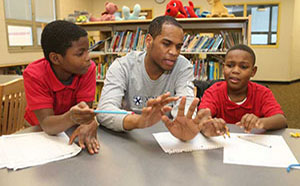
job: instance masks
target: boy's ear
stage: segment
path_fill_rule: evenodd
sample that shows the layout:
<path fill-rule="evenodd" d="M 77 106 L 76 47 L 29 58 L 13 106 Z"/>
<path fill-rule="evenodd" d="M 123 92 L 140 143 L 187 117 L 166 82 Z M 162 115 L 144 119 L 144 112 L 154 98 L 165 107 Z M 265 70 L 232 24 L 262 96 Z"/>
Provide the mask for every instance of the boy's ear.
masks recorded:
<path fill-rule="evenodd" d="M 60 56 L 61 58 L 60 54 L 58 54 L 54 52 L 50 52 L 49 57 L 49 58 L 53 64 L 58 65 L 60 64 Z"/>
<path fill-rule="evenodd" d="M 257 71 L 257 66 L 254 66 L 252 70 L 251 77 L 254 77 Z"/>

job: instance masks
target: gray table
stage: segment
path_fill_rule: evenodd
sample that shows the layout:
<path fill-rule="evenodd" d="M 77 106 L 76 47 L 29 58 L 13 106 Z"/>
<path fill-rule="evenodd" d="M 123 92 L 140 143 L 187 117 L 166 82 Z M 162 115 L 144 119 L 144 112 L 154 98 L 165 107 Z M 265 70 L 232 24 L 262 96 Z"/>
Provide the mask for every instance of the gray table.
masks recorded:
<path fill-rule="evenodd" d="M 100 127 L 99 134 L 101 149 L 99 154 L 91 156 L 84 150 L 77 156 L 69 159 L 29 168 L 17 171 L 9 171 L 6 169 L 0 169 L 0 186 L 20 185 L 24 186 L 29 185 L 49 186 L 72 185 L 99 185 L 104 186 L 109 185 L 134 185 L 141 186 L 145 185 L 149 186 L 164 185 L 184 185 L 188 186 L 193 185 L 249 185 L 253 186 L 264 185 L 300 185 L 300 170 L 293 170 L 288 174 L 284 168 L 274 168 L 236 165 L 230 164 L 223 164 L 223 149 L 210 150 L 206 151 L 198 151 L 190 153 L 184 153 L 169 155 L 164 153 L 152 135 L 155 132 L 167 131 L 163 124 L 159 124 L 150 128 L 141 130 L 136 130 L 126 133 L 116 133 Z M 295 129 L 286 129 L 272 132 L 272 134 L 282 134 L 288 144 L 299 162 L 300 159 L 300 139 L 291 138 L 288 132 L 295 131 L 300 131 Z M 237 131 L 237 128 L 231 128 L 231 131 Z"/>

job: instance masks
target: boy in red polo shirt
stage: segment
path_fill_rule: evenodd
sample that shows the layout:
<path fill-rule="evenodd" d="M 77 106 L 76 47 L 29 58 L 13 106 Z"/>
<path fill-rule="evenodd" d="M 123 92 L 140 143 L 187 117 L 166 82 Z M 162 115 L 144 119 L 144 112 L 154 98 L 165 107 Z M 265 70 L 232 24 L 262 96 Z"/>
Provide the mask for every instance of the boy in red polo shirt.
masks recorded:
<path fill-rule="evenodd" d="M 90 61 L 88 49 L 89 49 L 89 44 L 86 31 L 74 24 L 66 21 L 52 21 L 44 28 L 41 39 L 41 43 L 45 58 L 40 59 L 28 65 L 23 74 L 24 80 L 25 91 L 27 103 L 25 115 L 25 119 L 32 125 L 39 125 L 48 134 L 53 135 L 62 132 L 75 125 L 79 125 L 75 130 L 70 138 L 71 144 L 77 136 L 78 137 L 79 145 L 83 148 L 87 147 L 90 154 L 98 153 L 99 147 L 99 143 L 97 139 L 97 124 L 94 118 L 94 114 L 91 108 L 95 95 L 96 82 L 95 75 L 95 64 Z"/>
<path fill-rule="evenodd" d="M 207 136 L 223 135 L 225 131 L 225 123 L 235 124 L 243 128 L 245 132 L 249 133 L 254 128 L 267 129 L 265 130 L 283 128 L 287 126 L 287 122 L 283 112 L 280 106 L 275 99 L 270 89 L 266 88 L 266 87 L 250 81 L 250 78 L 254 76 L 257 70 L 255 63 L 255 54 L 253 50 L 246 45 L 237 45 L 229 49 L 225 57 L 225 62 L 223 68 L 223 70 L 225 81 L 216 83 L 205 91 L 199 106 L 199 110 L 206 108 L 210 110 L 206 122 L 203 123 L 202 133 Z"/>

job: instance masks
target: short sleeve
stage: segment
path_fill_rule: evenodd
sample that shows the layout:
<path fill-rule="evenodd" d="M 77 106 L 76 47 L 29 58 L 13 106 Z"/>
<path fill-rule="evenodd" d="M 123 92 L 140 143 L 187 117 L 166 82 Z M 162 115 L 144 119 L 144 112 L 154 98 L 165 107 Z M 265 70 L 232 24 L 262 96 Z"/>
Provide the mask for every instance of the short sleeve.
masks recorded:
<path fill-rule="evenodd" d="M 217 114 L 217 104 L 218 106 L 217 99 L 217 95 L 216 95 L 213 93 L 218 91 L 214 91 L 213 88 L 215 86 L 211 86 L 213 87 L 208 88 L 204 93 L 203 97 L 201 99 L 200 106 L 199 104 L 198 110 L 208 108 L 210 109 L 212 117 L 216 116 Z"/>
<path fill-rule="evenodd" d="M 276 100 L 273 94 L 270 89 L 266 88 L 266 89 L 263 95 L 261 100 L 262 102 L 261 110 L 262 114 L 265 117 L 269 117 L 278 114 L 284 114 L 279 104 Z"/>
<path fill-rule="evenodd" d="M 23 75 L 24 81 L 25 93 L 26 97 L 27 105 L 30 110 L 36 110 L 46 108 L 53 108 L 53 98 L 51 95 L 51 93 L 49 87 L 45 84 L 43 84 L 41 80 L 35 79 L 34 77 L 30 76 L 30 74 L 25 71 Z"/>

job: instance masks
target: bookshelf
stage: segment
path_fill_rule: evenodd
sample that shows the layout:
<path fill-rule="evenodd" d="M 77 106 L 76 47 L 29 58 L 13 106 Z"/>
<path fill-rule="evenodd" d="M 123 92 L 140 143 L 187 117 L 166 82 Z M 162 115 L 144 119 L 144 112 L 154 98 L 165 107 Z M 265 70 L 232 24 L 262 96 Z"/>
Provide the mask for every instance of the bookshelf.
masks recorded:
<path fill-rule="evenodd" d="M 187 48 L 182 48 L 181 54 L 186 56 L 194 66 L 194 72 L 195 78 L 201 80 L 214 79 L 218 79 L 222 77 L 221 70 L 222 65 L 220 63 L 225 54 L 227 49 L 234 44 L 241 43 L 248 44 L 249 30 L 249 17 L 237 17 L 235 18 L 199 18 L 177 19 L 183 27 L 185 33 L 184 44 L 187 42 Z M 93 51 L 89 54 L 96 62 L 98 67 L 101 68 L 100 73 L 103 73 L 103 68 L 108 68 L 111 63 L 116 57 L 125 55 L 131 50 L 143 50 L 143 46 L 138 46 L 141 41 L 137 40 L 136 43 L 136 48 L 134 48 L 135 43 L 131 45 L 130 43 L 126 46 L 127 38 L 135 39 L 136 35 L 146 35 L 149 23 L 151 22 L 151 18 L 146 20 L 136 20 L 114 21 L 80 23 L 77 24 L 84 28 L 95 41 L 105 40 L 104 45 L 97 51 Z M 101 74 L 101 79 L 97 79 L 99 86 L 103 86 L 105 74 Z M 194 42 L 193 39 L 187 40 L 188 36 L 194 38 L 198 37 Z M 120 43 L 114 41 L 118 36 Z M 205 45 L 205 41 L 210 41 L 210 44 Z M 101 66 L 105 63 L 105 67 Z M 142 40 L 145 38 L 141 36 Z M 97 94 L 101 92 L 100 89 Z M 205 38 L 206 40 L 201 40 Z M 218 44 L 213 44 L 218 42 Z"/>

